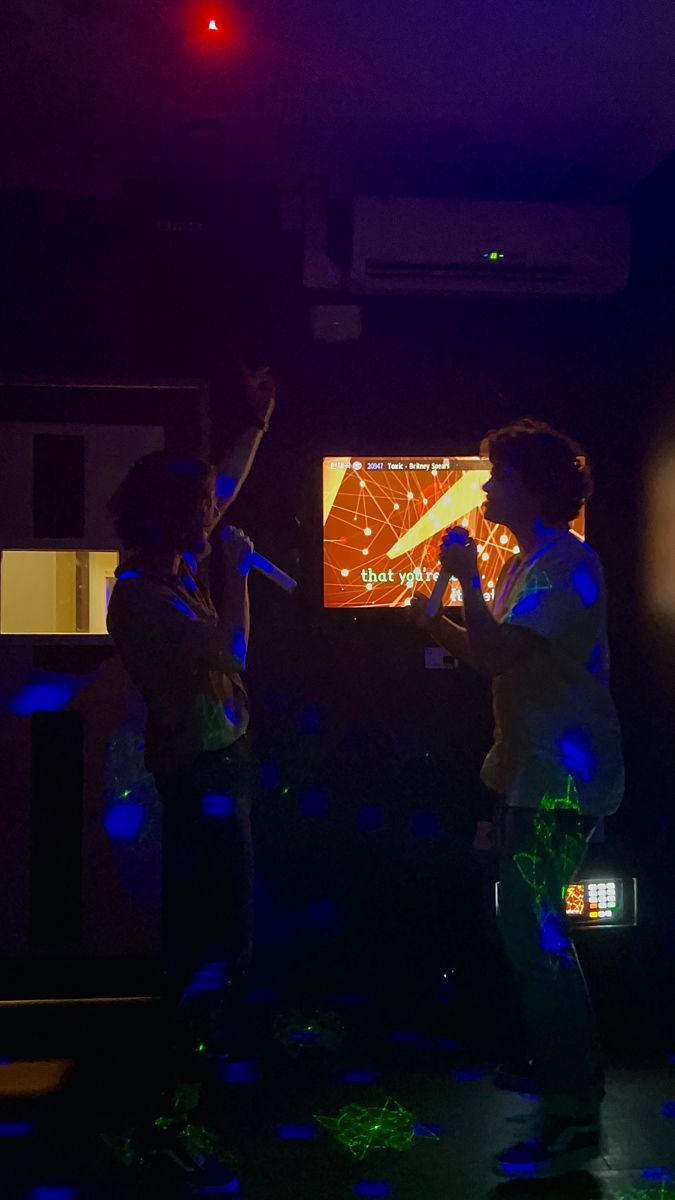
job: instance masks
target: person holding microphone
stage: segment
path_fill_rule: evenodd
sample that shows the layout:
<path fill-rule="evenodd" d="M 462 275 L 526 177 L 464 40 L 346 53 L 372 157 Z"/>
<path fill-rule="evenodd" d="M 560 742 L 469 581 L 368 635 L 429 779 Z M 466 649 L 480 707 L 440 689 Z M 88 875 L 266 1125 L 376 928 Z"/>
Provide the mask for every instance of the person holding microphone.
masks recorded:
<path fill-rule="evenodd" d="M 189 1122 L 188 1112 L 208 1074 L 209 1057 L 222 1051 L 229 997 L 245 971 L 251 954 L 253 858 L 250 812 L 249 702 L 242 680 L 249 638 L 248 566 L 255 551 L 242 531 L 223 525 L 223 517 L 246 478 L 275 406 L 276 383 L 269 371 L 242 368 L 250 410 L 249 425 L 218 470 L 197 458 L 162 452 L 145 455 L 132 468 L 109 503 L 117 533 L 129 554 L 119 566 L 108 612 L 108 628 L 123 664 L 146 704 L 145 760 L 162 800 L 162 960 L 166 1043 L 155 1116 L 137 1146 L 137 1161 L 143 1165 L 160 1155 L 194 1183 L 204 1166 L 203 1155 L 189 1153 L 181 1133 Z"/>
<path fill-rule="evenodd" d="M 609 657 L 606 630 L 606 595 L 602 568 L 597 554 L 568 528 L 591 493 L 592 481 L 586 458 L 572 440 L 542 422 L 525 419 L 488 434 L 482 447 L 492 464 L 483 511 L 486 521 L 511 529 L 520 548 L 505 565 L 496 584 L 493 607 L 486 602 L 478 570 L 476 545 L 463 527 L 447 530 L 440 548 L 441 571 L 458 579 L 463 593 L 464 626 L 446 618 L 440 610 L 429 613 L 429 596 L 414 596 L 410 618 L 457 658 L 492 679 L 495 735 L 480 778 L 504 799 L 504 826 L 500 849 L 500 933 L 519 986 L 540 1105 L 534 1136 L 503 1151 L 496 1160 L 497 1171 L 509 1176 L 552 1177 L 576 1169 L 600 1152 L 600 1109 L 604 1087 L 593 1012 L 565 913 L 565 891 L 581 864 L 597 821 L 620 807 L 624 778 L 620 727 L 609 689 Z"/>

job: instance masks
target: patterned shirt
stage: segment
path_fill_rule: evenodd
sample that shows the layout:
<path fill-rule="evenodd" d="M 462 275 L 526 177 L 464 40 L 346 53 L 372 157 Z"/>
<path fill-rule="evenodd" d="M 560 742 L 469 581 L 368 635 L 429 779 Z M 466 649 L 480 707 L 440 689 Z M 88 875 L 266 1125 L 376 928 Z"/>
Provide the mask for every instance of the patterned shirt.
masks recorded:
<path fill-rule="evenodd" d="M 118 567 L 106 623 L 119 655 L 147 707 L 145 758 L 148 769 L 157 775 L 167 775 L 198 757 L 203 752 L 228 747 L 247 730 L 249 717 L 248 699 L 239 675 L 240 661 L 231 637 L 218 622 L 218 616 L 207 587 L 201 586 L 185 561 L 181 560 L 178 574 L 155 575 L 144 569 L 139 559 L 132 557 Z"/>
<path fill-rule="evenodd" d="M 539 637 L 529 652 L 493 680 L 494 744 L 484 763 L 481 777 L 488 786 L 505 795 L 510 806 L 537 808 L 543 796 L 565 798 L 572 784 L 582 810 L 596 816 L 614 813 L 622 800 L 624 780 L 620 726 L 609 688 L 609 654 L 606 631 L 606 596 L 602 567 L 595 552 L 568 530 L 552 532 L 530 555 L 518 554 L 505 566 L 497 582 L 493 613 L 498 622 L 530 630 Z"/>

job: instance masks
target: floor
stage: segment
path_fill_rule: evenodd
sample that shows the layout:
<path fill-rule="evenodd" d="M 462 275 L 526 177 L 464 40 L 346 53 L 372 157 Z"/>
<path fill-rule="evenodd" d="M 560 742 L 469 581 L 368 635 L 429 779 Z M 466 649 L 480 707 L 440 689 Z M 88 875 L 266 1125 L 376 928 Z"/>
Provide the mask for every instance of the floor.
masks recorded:
<path fill-rule="evenodd" d="M 667 1045 L 667 1034 L 641 1039 L 638 1022 L 611 1049 L 604 1117 L 606 1145 L 590 1170 L 552 1182 L 501 1182 L 491 1172 L 491 1155 L 524 1135 L 537 1098 L 498 1091 L 491 1083 L 492 1062 L 463 1022 L 459 1037 L 453 1036 L 452 1015 L 395 1024 L 360 996 L 334 996 L 331 1008 L 290 1011 L 260 994 L 251 997 L 249 1027 L 233 1058 L 223 1068 L 222 1085 L 209 1117 L 236 1155 L 241 1200 L 347 1200 L 352 1197 L 389 1197 L 393 1200 L 486 1200 L 498 1197 L 561 1200 L 662 1200 L 675 1195 L 675 1043 Z M 5 1019 L 6 1056 L 0 1065 L 0 1151 L 2 1200 L 134 1200 L 147 1194 L 135 1176 L 119 1162 L 101 1135 L 123 1136 L 139 1111 L 150 1071 L 143 1054 L 154 1023 L 152 1004 L 39 1008 Z M 368 1144 L 383 1125 L 382 1111 L 395 1148 Z"/>

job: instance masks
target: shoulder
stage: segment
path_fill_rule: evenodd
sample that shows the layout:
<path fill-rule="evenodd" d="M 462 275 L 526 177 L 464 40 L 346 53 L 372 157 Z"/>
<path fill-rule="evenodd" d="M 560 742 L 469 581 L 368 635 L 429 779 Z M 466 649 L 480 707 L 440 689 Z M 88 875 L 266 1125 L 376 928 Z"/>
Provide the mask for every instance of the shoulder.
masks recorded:
<path fill-rule="evenodd" d="M 571 532 L 554 545 L 544 557 L 550 562 L 559 564 L 571 573 L 578 571 L 600 576 L 602 575 L 602 565 L 598 554 L 587 542 L 582 540 Z"/>
<path fill-rule="evenodd" d="M 537 579 L 538 588 L 558 596 L 568 595 L 570 603 L 591 610 L 604 595 L 604 578 L 601 562 L 594 549 L 571 533 L 562 537 L 534 562 L 528 573 L 528 584 Z"/>
<path fill-rule="evenodd" d="M 121 571 L 116 581 L 110 597 L 109 610 L 115 612 L 141 609 L 160 600 L 165 600 L 172 596 L 172 589 L 161 579 L 157 577 L 144 575 L 142 571 L 137 570 Z"/>
<path fill-rule="evenodd" d="M 600 559 L 596 552 L 587 542 L 583 541 L 574 534 L 570 533 L 561 537 L 539 553 L 532 561 L 528 569 L 532 571 L 541 570 L 558 570 L 569 573 L 577 569 L 595 574 L 602 574 L 602 569 Z"/>

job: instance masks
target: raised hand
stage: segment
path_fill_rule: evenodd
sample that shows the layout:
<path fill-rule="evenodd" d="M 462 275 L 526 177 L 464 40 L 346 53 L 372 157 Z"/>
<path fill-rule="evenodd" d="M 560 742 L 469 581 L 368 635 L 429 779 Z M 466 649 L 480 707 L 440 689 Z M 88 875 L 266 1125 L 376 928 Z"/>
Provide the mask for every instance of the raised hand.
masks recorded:
<path fill-rule="evenodd" d="M 217 550 L 227 569 L 233 573 L 240 570 L 253 550 L 253 543 L 241 529 L 231 526 L 225 526 L 218 530 L 215 540 Z"/>
<path fill-rule="evenodd" d="M 248 403 L 255 416 L 262 422 L 267 423 L 270 419 L 275 407 L 277 386 L 277 382 L 269 367 L 263 367 L 251 369 L 243 360 L 241 364 L 245 392 Z"/>
<path fill-rule="evenodd" d="M 451 575 L 456 577 L 463 586 L 472 580 L 478 572 L 477 561 L 477 545 L 464 528 L 460 526 L 449 528 L 446 532 L 440 546 L 439 557 L 442 568 Z"/>

